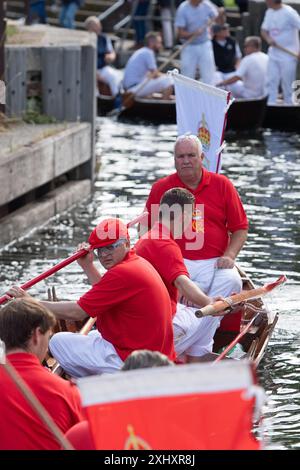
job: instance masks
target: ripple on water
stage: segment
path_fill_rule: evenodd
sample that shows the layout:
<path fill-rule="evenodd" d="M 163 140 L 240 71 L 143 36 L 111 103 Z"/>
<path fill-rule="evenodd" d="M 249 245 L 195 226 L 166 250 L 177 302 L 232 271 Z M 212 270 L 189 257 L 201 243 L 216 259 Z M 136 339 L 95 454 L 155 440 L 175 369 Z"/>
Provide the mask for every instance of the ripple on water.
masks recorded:
<path fill-rule="evenodd" d="M 268 400 L 265 411 L 266 436 L 269 440 L 268 449 L 300 449 L 300 395 L 299 386 L 300 364 L 300 329 L 298 300 L 300 296 L 300 233 L 298 227 L 300 208 L 299 196 L 300 170 L 300 141 L 297 135 L 272 132 L 265 132 L 249 138 L 232 135 L 228 137 L 223 159 L 222 169 L 238 188 L 250 219 L 250 232 L 247 245 L 239 257 L 240 264 L 260 285 L 274 279 L 282 272 L 287 272 L 290 282 L 281 290 L 274 291 L 267 301 L 269 308 L 280 312 L 277 327 L 270 342 L 268 352 L 259 368 L 259 378 L 267 393 Z M 118 214 L 128 221 L 142 212 L 151 184 L 158 178 L 173 172 L 173 146 L 176 135 L 176 126 L 133 125 L 102 118 L 98 123 L 96 150 L 101 159 L 101 165 L 92 197 L 76 207 L 0 253 L 1 270 L 0 274 L 1 288 L 3 292 L 13 283 L 22 283 L 73 253 L 79 242 L 87 239 L 90 232 L 102 217 Z M 45 298 L 48 286 L 56 285 L 59 298 L 75 300 L 87 289 L 88 284 L 78 265 L 74 263 L 31 289 L 34 295 Z M 135 228 L 129 231 L 133 240 L 137 237 Z"/>

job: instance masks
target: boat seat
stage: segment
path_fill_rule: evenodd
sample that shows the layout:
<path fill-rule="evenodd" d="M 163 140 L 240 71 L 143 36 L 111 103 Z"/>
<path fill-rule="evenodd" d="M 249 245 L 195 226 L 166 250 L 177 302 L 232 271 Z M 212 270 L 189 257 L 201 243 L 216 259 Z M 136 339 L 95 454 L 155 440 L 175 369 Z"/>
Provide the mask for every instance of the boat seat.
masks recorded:
<path fill-rule="evenodd" d="M 112 96 L 111 93 L 110 87 L 105 83 L 98 78 L 97 80 L 98 90 L 100 95 L 108 96 Z"/>

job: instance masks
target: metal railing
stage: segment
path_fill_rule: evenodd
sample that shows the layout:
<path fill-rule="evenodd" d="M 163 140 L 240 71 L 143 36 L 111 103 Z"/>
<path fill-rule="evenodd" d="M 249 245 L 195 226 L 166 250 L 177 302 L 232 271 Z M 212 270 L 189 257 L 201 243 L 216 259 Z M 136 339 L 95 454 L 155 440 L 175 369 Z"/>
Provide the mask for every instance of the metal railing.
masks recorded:
<path fill-rule="evenodd" d="M 99 20 L 102 21 L 106 19 L 113 13 L 124 5 L 125 1 L 126 0 L 119 0 L 116 2 L 110 7 L 101 14 L 98 17 Z"/>

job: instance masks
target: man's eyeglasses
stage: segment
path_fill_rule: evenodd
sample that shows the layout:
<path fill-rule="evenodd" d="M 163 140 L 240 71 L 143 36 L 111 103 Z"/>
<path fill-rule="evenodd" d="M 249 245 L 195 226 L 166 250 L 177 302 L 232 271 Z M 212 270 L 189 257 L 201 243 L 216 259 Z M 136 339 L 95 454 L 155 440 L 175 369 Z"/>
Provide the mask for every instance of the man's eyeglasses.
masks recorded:
<path fill-rule="evenodd" d="M 125 242 L 127 241 L 124 239 L 120 239 L 115 242 L 109 245 L 102 247 L 98 248 L 95 250 L 98 256 L 99 257 L 103 256 L 104 253 L 112 253 L 114 250 L 116 248 Z"/>

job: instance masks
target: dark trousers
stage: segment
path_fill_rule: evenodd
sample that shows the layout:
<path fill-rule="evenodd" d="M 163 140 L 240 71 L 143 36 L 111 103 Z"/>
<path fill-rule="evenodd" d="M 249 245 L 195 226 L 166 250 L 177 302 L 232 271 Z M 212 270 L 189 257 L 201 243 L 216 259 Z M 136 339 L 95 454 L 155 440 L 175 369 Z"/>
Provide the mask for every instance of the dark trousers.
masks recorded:
<path fill-rule="evenodd" d="M 134 20 L 133 22 L 133 26 L 135 30 L 136 36 L 136 42 L 140 44 L 143 43 L 146 32 L 146 21 L 143 19 L 139 20 Z M 149 8 L 150 1 L 146 0 L 148 1 L 145 1 L 139 2 L 135 12 L 135 16 L 146 16 Z"/>
<path fill-rule="evenodd" d="M 45 4 L 45 0 L 40 0 L 35 3 L 30 5 L 29 14 L 29 24 L 30 24 L 37 19 L 38 19 L 39 23 L 46 24 L 47 22 L 47 18 Z"/>

